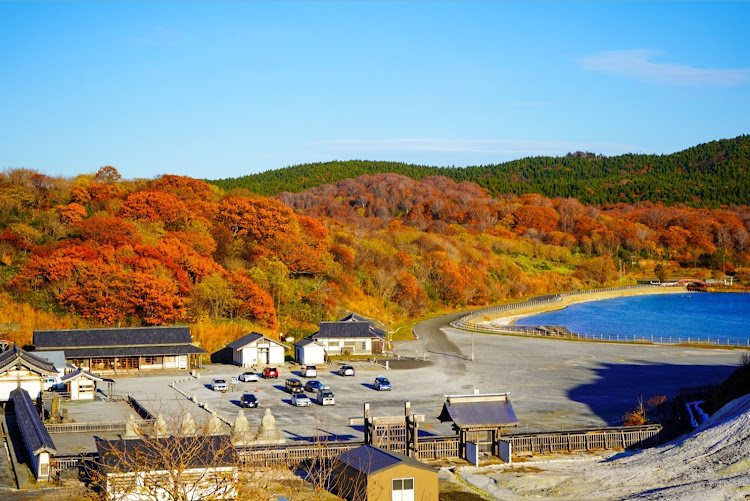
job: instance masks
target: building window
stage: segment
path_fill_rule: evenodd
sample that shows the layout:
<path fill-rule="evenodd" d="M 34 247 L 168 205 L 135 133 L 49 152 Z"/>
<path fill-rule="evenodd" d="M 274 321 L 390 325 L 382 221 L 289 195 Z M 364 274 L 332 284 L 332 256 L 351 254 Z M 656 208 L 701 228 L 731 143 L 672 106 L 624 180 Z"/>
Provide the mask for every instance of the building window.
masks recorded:
<path fill-rule="evenodd" d="M 414 501 L 414 478 L 401 478 L 392 480 L 392 488 L 391 501 Z"/>
<path fill-rule="evenodd" d="M 159 356 L 144 356 L 143 359 L 143 365 L 162 365 L 163 363 L 163 357 Z"/>

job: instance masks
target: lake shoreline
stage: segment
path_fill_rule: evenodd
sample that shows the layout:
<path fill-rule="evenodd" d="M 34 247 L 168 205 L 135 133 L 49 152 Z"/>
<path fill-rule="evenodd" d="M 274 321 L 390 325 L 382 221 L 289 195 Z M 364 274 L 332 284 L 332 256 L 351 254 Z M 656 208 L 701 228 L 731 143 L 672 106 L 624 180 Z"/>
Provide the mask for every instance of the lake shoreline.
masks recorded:
<path fill-rule="evenodd" d="M 563 296 L 561 301 L 540 304 L 499 312 L 488 313 L 479 317 L 472 323 L 476 325 L 487 324 L 498 327 L 514 325 L 519 319 L 539 314 L 563 309 L 572 304 L 597 301 L 631 296 L 665 294 L 683 294 L 688 292 L 686 287 L 661 287 L 648 289 L 630 289 L 610 290 L 599 292 L 593 292 L 583 295 Z"/>

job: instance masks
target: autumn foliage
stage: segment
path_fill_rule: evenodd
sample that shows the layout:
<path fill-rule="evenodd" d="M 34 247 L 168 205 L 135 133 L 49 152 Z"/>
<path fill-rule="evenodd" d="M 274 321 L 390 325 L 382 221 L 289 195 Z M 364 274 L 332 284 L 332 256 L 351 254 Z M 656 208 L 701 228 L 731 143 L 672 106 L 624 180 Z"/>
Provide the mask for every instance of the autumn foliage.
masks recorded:
<path fill-rule="evenodd" d="M 543 293 L 616 284 L 634 277 L 653 277 L 656 270 L 669 270 L 672 277 L 733 273 L 739 278 L 750 276 L 750 208 L 743 206 L 708 210 L 640 202 L 634 205 L 586 206 L 570 198 L 547 198 L 536 194 L 493 196 L 476 184 L 435 176 L 416 181 L 396 174 L 365 175 L 293 194 L 285 192 L 274 198 L 259 197 L 242 190 L 227 192 L 199 180 L 169 174 L 150 181 L 124 181 L 112 166 L 72 179 L 54 178 L 21 169 L 0 173 L 0 288 L 22 304 L 94 325 L 154 325 L 184 323 L 204 326 L 202 335 L 235 336 L 236 330 L 209 326 L 242 325 L 285 336 L 310 333 L 321 320 L 332 320 L 345 308 L 391 322 L 433 311 L 483 305 Z"/>

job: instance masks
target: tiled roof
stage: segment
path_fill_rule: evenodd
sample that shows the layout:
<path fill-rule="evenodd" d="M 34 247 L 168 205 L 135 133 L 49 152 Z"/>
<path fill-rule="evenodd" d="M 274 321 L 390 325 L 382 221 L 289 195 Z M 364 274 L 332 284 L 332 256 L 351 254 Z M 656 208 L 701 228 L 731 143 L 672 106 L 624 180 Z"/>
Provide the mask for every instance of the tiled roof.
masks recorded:
<path fill-rule="evenodd" d="M 350 313 L 350 314 L 340 319 L 339 321 L 347 321 L 366 322 L 370 322 L 370 320 L 362 316 L 355 313 Z"/>
<path fill-rule="evenodd" d="M 348 321 L 341 321 L 339 322 L 321 322 L 319 325 L 319 332 L 311 337 L 315 339 L 332 338 L 376 338 L 385 339 L 384 331 L 374 328 L 372 324 L 368 322 Z"/>
<path fill-rule="evenodd" d="M 389 451 L 369 445 L 364 445 L 357 448 L 344 452 L 339 456 L 338 461 L 364 474 L 371 474 L 391 467 L 400 464 L 407 464 L 415 467 L 432 471 L 437 471 L 429 466 L 422 463 L 415 459 L 394 451 Z"/>
<path fill-rule="evenodd" d="M 30 453 L 36 455 L 44 451 L 54 454 L 56 453 L 56 448 L 33 403 L 28 393 L 23 388 L 16 388 L 10 392 L 10 397 L 14 404 L 14 410 L 17 423 L 21 432 L 25 439 Z"/>
<path fill-rule="evenodd" d="M 70 349 L 65 350 L 67 359 L 86 358 L 130 357 L 143 356 L 169 356 L 208 353 L 203 349 L 192 345 L 160 346 L 148 345 L 144 346 L 114 347 L 97 347 Z M 37 351 L 41 354 L 44 351 Z"/>
<path fill-rule="evenodd" d="M 307 346 L 311 344 L 315 344 L 322 347 L 316 340 L 308 337 L 309 338 L 304 338 L 294 343 L 294 346 L 297 346 L 302 347 Z"/>
<path fill-rule="evenodd" d="M 438 418 L 441 422 L 452 421 L 460 428 L 473 427 L 514 426 L 519 423 L 507 394 L 499 394 L 497 395 L 471 395 L 449 396 Z"/>
<path fill-rule="evenodd" d="M 66 368 L 67 364 L 65 360 L 65 355 L 64 351 L 60 350 L 53 350 L 55 351 L 35 352 L 31 352 L 31 354 L 36 356 L 49 362 L 55 366 L 58 371 L 62 371 Z"/>
<path fill-rule="evenodd" d="M 264 339 L 270 342 L 278 345 L 283 346 L 282 344 L 261 334 L 254 332 L 252 332 L 228 344 L 227 343 L 227 347 L 233 349 L 240 349 L 261 339 Z"/>
<path fill-rule="evenodd" d="M 114 440 L 107 440 L 95 437 L 96 445 L 100 460 L 104 467 L 121 472 L 166 470 L 184 461 L 188 468 L 204 468 L 236 465 L 239 461 L 239 456 L 227 435 L 206 436 L 199 435 L 192 437 L 175 437 L 140 439 Z"/>
<path fill-rule="evenodd" d="M 78 377 L 84 377 L 96 381 L 104 381 L 104 379 L 92 373 L 85 371 L 79 367 L 74 371 L 61 377 L 60 380 L 62 382 L 67 382 L 74 379 Z"/>
<path fill-rule="evenodd" d="M 18 364 L 19 362 L 26 367 L 40 374 L 44 375 L 53 376 L 59 374 L 54 365 L 44 359 L 32 354 L 13 344 L 13 346 L 0 354 L 0 372 L 3 372 L 9 368 Z"/>
<path fill-rule="evenodd" d="M 192 341 L 189 329 L 185 326 L 169 326 L 165 327 L 112 328 L 102 329 L 47 330 L 38 330 L 33 332 L 33 344 L 37 350 L 65 350 L 67 354 L 69 348 L 115 347 L 141 345 L 179 345 L 190 344 Z"/>

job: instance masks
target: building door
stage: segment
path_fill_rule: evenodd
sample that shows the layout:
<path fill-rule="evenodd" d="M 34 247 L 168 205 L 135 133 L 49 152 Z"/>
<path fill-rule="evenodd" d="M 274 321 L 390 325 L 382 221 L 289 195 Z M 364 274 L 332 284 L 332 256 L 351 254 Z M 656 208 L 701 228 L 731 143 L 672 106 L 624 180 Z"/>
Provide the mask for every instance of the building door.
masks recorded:
<path fill-rule="evenodd" d="M 415 498 L 414 493 L 414 478 L 404 478 L 400 479 L 392 479 L 392 490 L 391 501 L 414 501 Z"/>
<path fill-rule="evenodd" d="M 269 348 L 258 348 L 258 357 L 261 364 L 270 364 L 270 356 L 269 352 L 270 352 Z"/>

